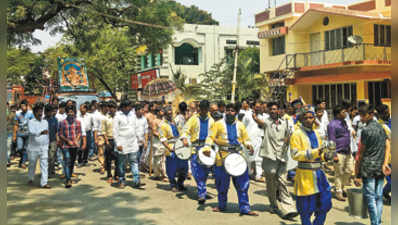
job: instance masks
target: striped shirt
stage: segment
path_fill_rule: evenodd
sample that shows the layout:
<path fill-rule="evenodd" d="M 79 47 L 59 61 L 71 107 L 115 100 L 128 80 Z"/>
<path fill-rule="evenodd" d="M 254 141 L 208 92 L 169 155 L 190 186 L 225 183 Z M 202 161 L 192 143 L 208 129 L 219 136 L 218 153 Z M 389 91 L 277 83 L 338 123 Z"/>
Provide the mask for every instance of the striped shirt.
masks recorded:
<path fill-rule="evenodd" d="M 75 119 L 72 123 L 69 123 L 67 119 L 64 120 L 59 123 L 59 135 L 61 135 L 68 139 L 73 141 L 74 143 L 77 138 L 78 137 L 82 137 L 82 130 L 81 123 L 80 121 Z M 67 144 L 69 143 L 63 142 L 62 147 L 63 148 L 76 148 L 76 146 L 71 146 Z"/>

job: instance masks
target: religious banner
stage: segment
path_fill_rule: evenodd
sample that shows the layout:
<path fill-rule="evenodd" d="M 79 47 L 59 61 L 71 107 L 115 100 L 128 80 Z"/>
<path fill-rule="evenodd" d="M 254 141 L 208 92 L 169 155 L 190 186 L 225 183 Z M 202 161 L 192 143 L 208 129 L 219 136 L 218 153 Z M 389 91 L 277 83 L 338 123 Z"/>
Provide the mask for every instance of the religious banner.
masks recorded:
<path fill-rule="evenodd" d="M 75 58 L 62 58 L 58 57 L 58 74 L 59 78 L 60 90 L 66 91 L 87 90 L 89 89 L 89 84 L 85 65 L 82 61 Z"/>

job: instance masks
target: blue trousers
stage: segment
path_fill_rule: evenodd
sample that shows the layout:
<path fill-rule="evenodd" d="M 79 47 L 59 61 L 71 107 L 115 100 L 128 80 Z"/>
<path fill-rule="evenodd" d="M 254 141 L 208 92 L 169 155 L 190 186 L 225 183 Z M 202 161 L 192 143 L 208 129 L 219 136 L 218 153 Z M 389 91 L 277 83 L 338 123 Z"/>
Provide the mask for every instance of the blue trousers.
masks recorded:
<path fill-rule="evenodd" d="M 20 166 L 25 163 L 28 159 L 27 149 L 28 141 L 29 136 L 17 136 L 17 149 L 21 154 L 21 158 L 19 164 Z"/>
<path fill-rule="evenodd" d="M 301 218 L 302 225 L 322 225 L 325 223 L 327 212 L 331 209 L 332 205 L 332 194 L 328 189 L 327 191 L 320 192 L 316 194 L 308 196 L 297 196 L 296 206 Z M 312 224 L 310 219 L 315 212 L 315 219 Z"/>
<path fill-rule="evenodd" d="M 212 168 L 213 167 L 209 168 L 198 163 L 197 158 L 198 160 L 198 158 L 197 154 L 193 154 L 190 161 L 191 163 L 191 171 L 197 185 L 198 194 L 198 198 L 201 199 L 205 199 L 207 191 L 206 190 L 206 183 L 209 173 L 212 169 Z"/>
<path fill-rule="evenodd" d="M 64 163 L 63 163 L 66 180 L 70 180 L 72 175 L 74 171 L 74 167 L 76 159 L 77 153 L 78 148 L 64 148 L 63 150 L 62 148 L 63 155 Z"/>
<path fill-rule="evenodd" d="M 364 200 L 368 207 L 369 217 L 370 217 L 371 225 L 379 225 L 381 224 L 381 220 L 383 208 L 383 190 L 384 178 L 385 177 L 382 176 L 375 178 L 363 178 L 363 185 L 362 187 Z"/>
<path fill-rule="evenodd" d="M 225 170 L 224 166 L 215 166 L 215 182 L 218 193 L 218 206 L 221 211 L 225 210 L 227 205 L 227 196 L 229 188 L 231 177 Z M 248 195 L 248 191 L 250 182 L 249 179 L 248 171 L 247 168 L 243 175 L 236 177 L 232 177 L 232 180 L 238 195 L 240 213 L 246 213 L 250 212 L 250 207 Z"/>
<path fill-rule="evenodd" d="M 170 155 L 166 157 L 166 173 L 168 177 L 170 184 L 171 188 L 182 188 L 188 172 L 188 161 L 177 158 L 174 152 L 173 151 Z M 178 180 L 176 181 L 175 177 L 178 177 Z"/>
<path fill-rule="evenodd" d="M 130 163 L 131 172 L 133 176 L 133 183 L 137 186 L 140 182 L 140 177 L 138 165 L 138 152 L 134 152 L 134 153 L 123 154 L 119 153 L 116 165 L 117 163 L 118 170 L 119 180 L 121 183 L 125 183 L 125 173 L 126 175 L 125 167 L 126 163 Z"/>

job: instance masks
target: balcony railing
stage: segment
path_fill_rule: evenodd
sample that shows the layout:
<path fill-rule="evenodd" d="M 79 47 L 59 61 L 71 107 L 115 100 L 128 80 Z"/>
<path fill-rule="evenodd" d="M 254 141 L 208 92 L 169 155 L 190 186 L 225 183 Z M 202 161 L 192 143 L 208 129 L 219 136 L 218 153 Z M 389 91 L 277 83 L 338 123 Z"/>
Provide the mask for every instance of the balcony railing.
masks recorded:
<path fill-rule="evenodd" d="M 373 63 L 380 63 L 391 64 L 391 47 L 375 46 L 372 44 L 360 44 L 351 47 L 333 50 L 323 50 L 305 53 L 288 54 L 282 63 L 281 68 L 285 67 L 285 69 L 299 69 L 303 67 L 313 67 L 331 64 L 346 63 L 350 62 L 356 64 L 367 63 L 363 61 L 376 61 Z"/>

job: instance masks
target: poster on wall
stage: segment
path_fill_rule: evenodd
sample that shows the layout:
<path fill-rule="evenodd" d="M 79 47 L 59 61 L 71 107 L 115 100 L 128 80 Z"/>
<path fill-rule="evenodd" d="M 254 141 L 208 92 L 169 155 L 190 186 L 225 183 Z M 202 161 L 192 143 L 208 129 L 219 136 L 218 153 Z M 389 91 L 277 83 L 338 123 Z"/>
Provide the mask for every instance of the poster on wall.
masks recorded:
<path fill-rule="evenodd" d="M 89 90 L 89 85 L 88 78 L 86 72 L 86 68 L 85 64 L 82 59 L 70 58 L 62 58 L 58 57 L 58 74 L 59 78 L 60 90 L 67 91 L 72 91 Z"/>
<path fill-rule="evenodd" d="M 131 75 L 130 80 L 131 80 L 130 85 L 131 83 L 130 88 L 136 90 L 142 90 L 146 85 L 148 83 L 152 80 L 153 80 L 160 77 L 160 71 L 157 67 L 156 69 L 152 69 L 144 71 L 139 72 L 135 74 Z"/>

